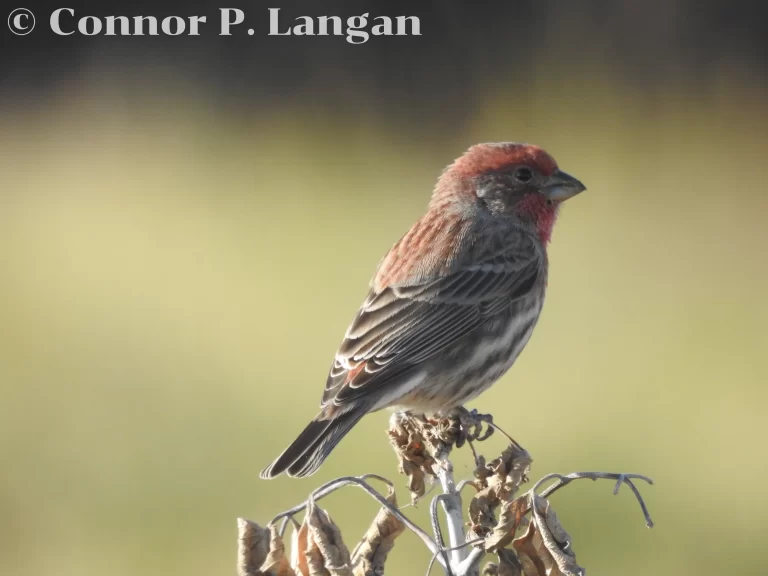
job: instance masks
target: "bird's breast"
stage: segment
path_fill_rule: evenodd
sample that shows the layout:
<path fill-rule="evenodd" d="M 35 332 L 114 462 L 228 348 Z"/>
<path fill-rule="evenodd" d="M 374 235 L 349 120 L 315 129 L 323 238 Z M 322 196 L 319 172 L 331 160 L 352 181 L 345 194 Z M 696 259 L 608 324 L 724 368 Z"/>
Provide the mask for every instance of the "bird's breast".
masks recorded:
<path fill-rule="evenodd" d="M 464 404 L 489 388 L 511 367 L 530 339 L 540 314 L 543 303 L 543 290 L 511 303 L 509 309 L 488 320 L 484 325 L 431 360 L 427 368 L 425 379 L 397 404 L 410 409 L 426 412 L 442 411 Z"/>

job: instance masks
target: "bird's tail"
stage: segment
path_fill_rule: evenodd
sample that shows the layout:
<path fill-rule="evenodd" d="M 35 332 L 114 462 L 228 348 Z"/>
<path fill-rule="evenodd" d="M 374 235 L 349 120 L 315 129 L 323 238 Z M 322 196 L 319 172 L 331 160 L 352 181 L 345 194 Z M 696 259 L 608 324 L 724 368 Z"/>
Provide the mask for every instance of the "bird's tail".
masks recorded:
<path fill-rule="evenodd" d="M 322 415 L 318 415 L 280 456 L 269 466 L 262 471 L 260 475 L 261 479 L 271 479 L 285 472 L 288 476 L 300 478 L 314 474 L 337 444 L 365 414 L 366 410 L 357 408 L 331 419 L 323 420 Z"/>

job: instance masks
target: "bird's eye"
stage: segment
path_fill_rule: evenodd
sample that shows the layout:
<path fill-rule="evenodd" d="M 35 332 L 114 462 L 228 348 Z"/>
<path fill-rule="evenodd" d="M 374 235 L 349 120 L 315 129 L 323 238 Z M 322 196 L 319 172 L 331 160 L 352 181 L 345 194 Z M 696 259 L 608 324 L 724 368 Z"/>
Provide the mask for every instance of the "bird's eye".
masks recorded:
<path fill-rule="evenodd" d="M 527 184 L 531 181 L 533 177 L 533 173 L 531 169 L 527 167 L 520 167 L 515 170 L 514 176 L 516 180 L 521 183 Z"/>

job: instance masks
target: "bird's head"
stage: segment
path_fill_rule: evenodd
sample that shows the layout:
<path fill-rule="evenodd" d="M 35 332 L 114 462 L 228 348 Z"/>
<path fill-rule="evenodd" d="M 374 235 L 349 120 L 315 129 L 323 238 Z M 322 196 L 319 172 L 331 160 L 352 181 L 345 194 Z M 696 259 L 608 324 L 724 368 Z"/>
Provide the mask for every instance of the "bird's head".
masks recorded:
<path fill-rule="evenodd" d="M 560 203 L 584 190 L 585 186 L 579 180 L 560 170 L 554 158 L 537 146 L 518 143 L 486 143 L 473 146 L 447 167 L 437 184 L 432 200 L 433 205 L 445 206 L 449 204 L 465 209 L 483 212 L 495 217 L 510 218 L 529 224 L 536 229 L 544 243 L 548 243 Z"/>

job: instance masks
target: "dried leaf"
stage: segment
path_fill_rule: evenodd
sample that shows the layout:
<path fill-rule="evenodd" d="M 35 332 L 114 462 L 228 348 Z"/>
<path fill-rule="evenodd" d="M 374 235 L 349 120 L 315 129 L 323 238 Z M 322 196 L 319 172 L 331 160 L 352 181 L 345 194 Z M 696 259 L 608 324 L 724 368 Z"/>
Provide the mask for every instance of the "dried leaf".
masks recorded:
<path fill-rule="evenodd" d="M 496 486 L 486 486 L 477 493 L 472 499 L 469 504 L 468 513 L 470 521 L 470 538 L 486 537 L 493 530 L 496 525 L 495 510 L 499 503 Z"/>
<path fill-rule="evenodd" d="M 409 477 L 408 486 L 409 491 L 411 494 L 412 502 L 417 502 L 426 492 L 426 484 L 425 475 L 422 469 L 418 466 L 411 462 L 405 460 L 400 463 L 399 469 L 400 473 L 404 474 Z"/>
<path fill-rule="evenodd" d="M 555 574 L 561 573 L 567 576 L 582 576 L 586 571 L 577 564 L 570 537 L 560 523 L 556 514 L 546 499 L 534 495 L 534 504 L 531 509 L 544 545 L 556 563 L 559 572 L 549 572 Z"/>
<path fill-rule="evenodd" d="M 527 474 L 532 463 L 532 459 L 527 451 L 518 446 L 512 444 L 503 451 L 500 457 L 487 464 L 486 467 L 494 472 L 494 475 L 501 480 L 501 489 L 507 493 L 504 498 L 500 493 L 502 499 L 508 500 L 511 495 L 517 492 L 521 484 L 528 481 Z"/>
<path fill-rule="evenodd" d="M 386 508 L 382 507 L 361 541 L 352 552 L 352 563 L 354 576 L 382 576 L 384 572 L 384 567 L 387 556 L 393 547 L 396 538 L 406 530 L 405 525 Z M 393 507 L 397 509 L 397 500 L 393 488 L 390 487 L 387 500 Z"/>
<path fill-rule="evenodd" d="M 351 561 L 349 552 L 343 541 L 341 533 L 326 511 L 315 505 L 314 501 L 310 501 L 306 515 L 305 522 L 308 526 L 307 562 L 310 575 L 320 574 L 334 576 L 352 576 Z"/>
<path fill-rule="evenodd" d="M 522 566 L 524 576 L 548 576 L 547 570 L 543 560 L 540 556 L 539 549 L 541 538 L 537 540 L 538 532 L 536 528 L 535 522 L 530 522 L 526 533 L 513 541 L 512 545 Z"/>
<path fill-rule="evenodd" d="M 299 526 L 295 528 L 292 536 L 291 549 L 291 557 L 290 564 L 297 575 L 304 576 L 310 576 L 307 558 L 308 540 L 308 527 L 305 521 Z"/>
<path fill-rule="evenodd" d="M 491 532 L 487 537 L 485 541 L 485 549 L 489 552 L 497 552 L 505 547 L 512 541 L 525 513 L 527 501 L 523 497 L 509 502 L 502 502 L 501 509 L 498 522 Z"/>
<path fill-rule="evenodd" d="M 434 421 L 427 422 L 431 432 L 430 437 L 434 438 L 435 447 L 438 448 L 437 444 L 448 445 L 456 444 L 460 447 L 459 442 L 461 434 L 461 429 L 460 420 L 453 418 L 440 418 Z"/>
<path fill-rule="evenodd" d="M 493 474 L 493 472 L 487 468 L 486 463 L 485 457 L 479 453 L 476 458 L 476 467 L 473 474 L 479 481 L 485 487 L 485 482 L 487 478 Z"/>
<path fill-rule="evenodd" d="M 498 563 L 498 576 L 521 576 L 522 574 L 520 563 L 512 550 L 506 549 L 501 549 L 498 552 L 499 565 Z"/>
<path fill-rule="evenodd" d="M 243 518 L 238 518 L 238 553 L 237 570 L 238 576 L 262 576 L 263 573 L 259 570 L 269 551 L 270 543 L 270 530 L 262 527 L 255 523 Z"/>
<path fill-rule="evenodd" d="M 434 451 L 439 440 L 431 437 L 431 443 L 425 439 L 424 431 L 429 431 L 431 436 L 433 428 L 425 428 L 424 423 L 414 417 L 402 415 L 401 417 L 392 419 L 389 432 L 390 441 L 398 457 L 399 471 L 409 477 L 408 487 L 414 503 L 426 493 L 426 475 L 433 476 L 432 466 L 435 464 Z"/>
<path fill-rule="evenodd" d="M 484 567 L 483 574 L 485 576 L 521 576 L 522 574 L 520 566 L 513 551 L 508 549 L 501 549 L 498 553 L 498 563 L 489 563 Z"/>
<path fill-rule="evenodd" d="M 582 576 L 586 573 L 576 562 L 570 539 L 547 500 L 533 494 L 532 519 L 525 534 L 513 541 L 512 546 L 517 552 L 525 576 Z"/>
<path fill-rule="evenodd" d="M 288 559 L 286 558 L 284 544 L 277 525 L 272 525 L 270 528 L 270 546 L 269 551 L 257 574 L 262 574 L 272 576 L 295 576 L 295 572 L 291 567 Z"/>
<path fill-rule="evenodd" d="M 476 468 L 475 477 L 479 480 L 473 485 L 480 489 L 470 503 L 468 512 L 470 520 L 470 538 L 485 537 L 493 533 L 493 540 L 485 544 L 486 550 L 493 551 L 504 547 L 512 540 L 521 520 L 520 505 L 514 503 L 513 499 L 521 484 L 526 481 L 532 460 L 527 452 L 518 446 L 510 445 L 499 457 L 488 463 Z M 501 505 L 501 514 L 497 522 L 496 511 Z"/>
<path fill-rule="evenodd" d="M 328 576 L 329 572 L 325 567 L 325 561 L 316 543 L 309 537 L 307 545 L 306 554 L 307 567 L 309 576 Z"/>

